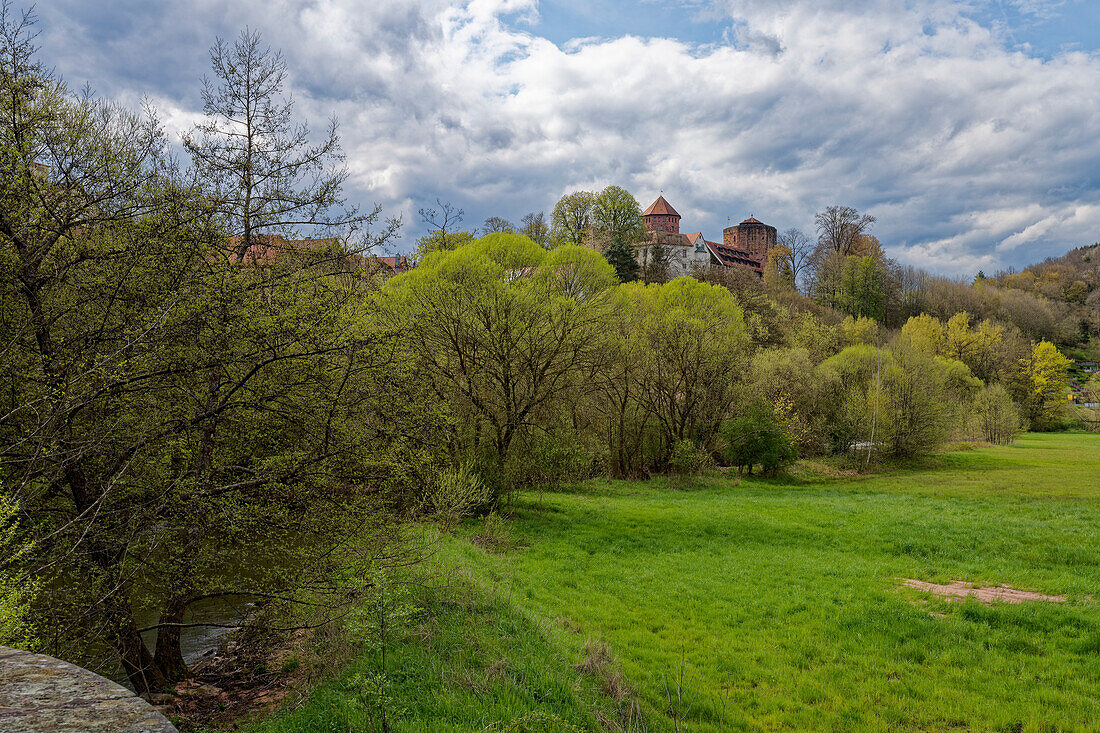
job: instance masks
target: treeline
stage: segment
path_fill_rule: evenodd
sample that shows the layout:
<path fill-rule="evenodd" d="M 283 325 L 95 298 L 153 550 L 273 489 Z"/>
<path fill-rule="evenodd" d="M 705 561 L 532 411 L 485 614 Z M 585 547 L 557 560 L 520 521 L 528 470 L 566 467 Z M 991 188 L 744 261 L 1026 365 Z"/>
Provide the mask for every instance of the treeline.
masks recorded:
<path fill-rule="evenodd" d="M 389 321 L 401 324 L 413 363 L 432 386 L 449 422 L 444 451 L 457 465 L 470 466 L 497 498 L 512 488 L 589 475 L 641 476 L 715 463 L 774 469 L 798 455 L 845 455 L 854 448 L 880 456 L 913 457 L 940 449 L 948 439 L 1010 441 L 1028 420 L 1038 428 L 1054 424 L 1065 405 L 1067 361 L 1050 342 L 1013 344 L 1005 327 L 957 313 L 945 323 L 927 315 L 911 318 L 897 333 L 864 316 L 831 323 L 797 300 L 786 306 L 769 297 L 761 285 L 753 295 L 734 271 L 714 269 L 662 283 L 620 283 L 608 262 L 592 249 L 568 244 L 547 251 L 520 234 L 492 234 L 455 250 L 432 253 L 414 270 L 385 284 L 379 306 Z"/>

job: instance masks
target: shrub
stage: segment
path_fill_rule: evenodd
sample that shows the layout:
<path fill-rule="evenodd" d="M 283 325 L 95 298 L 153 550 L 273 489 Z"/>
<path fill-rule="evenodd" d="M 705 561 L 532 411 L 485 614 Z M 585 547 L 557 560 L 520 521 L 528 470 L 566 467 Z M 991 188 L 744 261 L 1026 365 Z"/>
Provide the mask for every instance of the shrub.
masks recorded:
<path fill-rule="evenodd" d="M 760 465 L 765 474 L 774 475 L 778 470 L 794 461 L 797 457 L 795 442 L 788 433 L 773 406 L 768 403 L 759 400 L 752 403 L 741 416 L 726 423 L 723 431 L 727 441 L 725 453 L 729 465 L 737 467 L 739 476 L 746 468 L 751 475 L 754 466 Z"/>
<path fill-rule="evenodd" d="M 425 496 L 425 513 L 432 514 L 447 524 L 471 515 L 491 504 L 495 497 L 492 490 L 468 464 L 464 464 L 455 469 L 441 471 Z"/>
<path fill-rule="evenodd" d="M 693 440 L 683 439 L 675 443 L 668 462 L 668 471 L 671 478 L 684 478 L 696 476 L 706 471 L 713 465 L 713 461 L 707 452 Z"/>
<path fill-rule="evenodd" d="M 994 444 L 1010 444 L 1023 429 L 1016 405 L 1003 385 L 996 383 L 983 388 L 976 397 L 973 404 L 974 417 L 983 439 Z"/>

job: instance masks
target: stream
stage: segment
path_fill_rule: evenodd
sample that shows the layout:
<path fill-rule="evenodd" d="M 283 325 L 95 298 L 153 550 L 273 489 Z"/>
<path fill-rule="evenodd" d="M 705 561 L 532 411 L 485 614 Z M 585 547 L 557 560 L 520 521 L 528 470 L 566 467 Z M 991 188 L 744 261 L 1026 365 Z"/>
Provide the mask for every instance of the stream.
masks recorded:
<path fill-rule="evenodd" d="M 183 623 L 207 623 L 233 626 L 242 622 L 251 613 L 252 603 L 224 598 L 213 598 L 195 602 L 188 608 Z M 217 651 L 224 639 L 235 628 L 225 628 L 221 626 L 185 628 L 181 631 L 181 648 L 186 663 L 190 666 Z M 158 622 L 159 610 L 146 610 L 135 614 L 136 623 L 140 629 Z M 103 675 L 127 688 L 132 689 L 120 662 L 116 667 Z M 157 630 L 151 630 L 142 634 L 151 652 L 155 649 Z"/>

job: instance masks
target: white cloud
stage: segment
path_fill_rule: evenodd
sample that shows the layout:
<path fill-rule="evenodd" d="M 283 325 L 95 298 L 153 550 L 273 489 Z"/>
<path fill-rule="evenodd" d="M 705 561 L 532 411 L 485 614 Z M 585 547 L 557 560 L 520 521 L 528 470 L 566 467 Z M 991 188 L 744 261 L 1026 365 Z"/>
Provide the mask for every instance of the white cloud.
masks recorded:
<path fill-rule="evenodd" d="M 1005 47 L 997 31 L 969 18 L 972 3 L 889 0 L 728 0 L 705 10 L 695 1 L 687 8 L 733 28 L 731 45 L 701 45 L 661 38 L 580 39 L 560 46 L 538 36 L 536 0 L 423 1 L 283 0 L 273 3 L 162 3 L 156 23 L 135 3 L 130 9 L 132 29 L 105 43 L 94 22 L 74 10 L 80 0 L 58 0 L 62 10 L 43 20 L 68 24 L 60 31 L 47 27 L 47 46 L 69 78 L 101 73 L 97 88 L 120 96 L 144 90 L 164 99 L 174 128 L 196 107 L 197 84 L 213 34 L 229 35 L 248 23 L 288 57 L 300 111 L 318 126 L 334 111 L 339 116 L 356 198 L 410 211 L 441 196 L 470 210 L 470 225 L 491 214 L 517 218 L 530 209 L 547 208 L 568 189 L 618 183 L 646 200 L 662 189 L 685 216 L 684 226 L 716 236 L 728 217 L 755 215 L 780 227 L 812 227 L 813 212 L 832 203 L 852 204 L 878 215 L 880 237 L 901 260 L 950 273 L 1025 263 L 1098 238 L 1096 205 L 1100 156 L 1100 59 L 1074 52 L 1045 61 Z M 156 76 L 133 67 L 163 47 L 185 62 Z M 1052 4 L 1024 0 L 1021 9 L 1044 13 Z"/>

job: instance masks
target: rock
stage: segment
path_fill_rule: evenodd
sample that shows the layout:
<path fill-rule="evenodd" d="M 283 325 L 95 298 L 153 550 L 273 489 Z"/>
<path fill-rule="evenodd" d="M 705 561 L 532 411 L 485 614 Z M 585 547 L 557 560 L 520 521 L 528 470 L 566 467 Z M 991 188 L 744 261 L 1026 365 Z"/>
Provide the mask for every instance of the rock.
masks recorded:
<path fill-rule="evenodd" d="M 177 733 L 175 729 L 161 713 L 123 687 L 89 671 L 51 657 L 0 647 L 0 731 L 7 733 Z"/>
<path fill-rule="evenodd" d="M 167 693 L 144 693 L 138 696 L 145 700 L 155 707 L 160 706 L 170 705 L 174 703 L 176 699 L 175 695 Z"/>
<path fill-rule="evenodd" d="M 225 693 L 219 688 L 210 684 L 201 684 L 189 691 L 189 694 L 196 696 L 209 697 L 221 696 Z"/>

